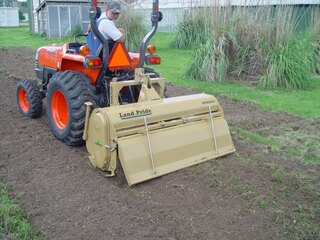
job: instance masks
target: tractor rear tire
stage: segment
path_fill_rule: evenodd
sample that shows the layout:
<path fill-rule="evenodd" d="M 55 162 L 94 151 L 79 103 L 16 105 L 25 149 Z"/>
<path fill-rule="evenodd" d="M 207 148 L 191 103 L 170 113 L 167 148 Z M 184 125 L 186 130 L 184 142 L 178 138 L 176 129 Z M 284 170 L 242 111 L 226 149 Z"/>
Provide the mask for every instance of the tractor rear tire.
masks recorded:
<path fill-rule="evenodd" d="M 17 89 L 16 93 L 18 106 L 20 111 L 22 115 L 31 118 L 37 118 L 41 116 L 42 112 L 42 96 L 39 88 L 35 80 L 23 80 L 19 81 L 17 85 Z"/>
<path fill-rule="evenodd" d="M 95 88 L 91 83 L 91 81 L 84 73 L 73 71 L 56 72 L 48 83 L 47 94 L 46 109 L 51 130 L 56 137 L 67 145 L 72 146 L 79 146 L 84 144 L 84 140 L 82 138 L 84 128 L 86 111 L 85 102 L 91 101 L 94 105 L 96 96 L 94 94 Z"/>

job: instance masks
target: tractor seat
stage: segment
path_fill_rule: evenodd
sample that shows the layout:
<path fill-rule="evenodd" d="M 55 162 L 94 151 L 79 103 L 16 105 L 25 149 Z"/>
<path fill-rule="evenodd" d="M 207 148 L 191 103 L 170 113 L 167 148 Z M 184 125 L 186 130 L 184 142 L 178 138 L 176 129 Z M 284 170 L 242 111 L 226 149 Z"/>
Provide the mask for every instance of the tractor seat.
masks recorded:
<path fill-rule="evenodd" d="M 102 53 L 103 53 L 102 49 L 103 47 L 101 43 L 97 50 L 95 55 L 101 57 L 102 59 Z M 109 52 L 109 56 L 116 42 L 114 41 L 110 41 L 112 40 L 108 41 Z"/>

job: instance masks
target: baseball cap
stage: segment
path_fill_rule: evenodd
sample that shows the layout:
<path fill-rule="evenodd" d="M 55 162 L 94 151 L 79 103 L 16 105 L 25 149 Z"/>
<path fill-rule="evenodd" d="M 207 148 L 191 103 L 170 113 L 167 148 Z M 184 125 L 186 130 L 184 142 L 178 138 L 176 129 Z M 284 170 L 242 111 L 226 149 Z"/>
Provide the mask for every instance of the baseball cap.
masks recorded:
<path fill-rule="evenodd" d="M 112 13 L 120 13 L 121 7 L 119 3 L 117 2 L 109 2 L 107 5 L 107 9 L 110 9 Z"/>

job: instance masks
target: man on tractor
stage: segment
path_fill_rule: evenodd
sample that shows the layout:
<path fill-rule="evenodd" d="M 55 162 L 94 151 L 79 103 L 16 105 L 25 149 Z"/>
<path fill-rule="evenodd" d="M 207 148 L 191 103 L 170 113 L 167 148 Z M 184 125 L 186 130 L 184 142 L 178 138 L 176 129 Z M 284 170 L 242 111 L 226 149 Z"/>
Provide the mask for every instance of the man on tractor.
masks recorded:
<path fill-rule="evenodd" d="M 120 42 L 124 42 L 125 36 L 124 31 L 125 30 L 121 28 L 117 28 L 114 22 L 117 20 L 120 14 L 121 8 L 119 2 L 109 2 L 107 5 L 106 12 L 101 14 L 100 18 L 99 18 L 98 22 L 100 22 L 98 28 L 99 30 L 105 38 L 105 39 L 109 40 L 112 39 L 113 41 Z"/>
<path fill-rule="evenodd" d="M 105 12 L 101 14 L 101 15 L 97 21 L 97 25 L 99 30 L 104 38 L 109 42 L 114 42 L 112 43 L 119 42 L 124 42 L 125 36 L 125 34 L 124 29 L 116 27 L 115 22 L 118 18 L 120 14 L 121 8 L 119 2 L 108 2 L 107 7 Z M 90 49 L 90 53 L 93 55 L 99 55 L 100 51 L 99 48 L 101 45 L 101 43 L 91 30 L 91 24 L 89 24 L 87 34 L 88 34 L 86 42 Z M 112 45 L 109 46 L 113 46 L 113 43 Z"/>

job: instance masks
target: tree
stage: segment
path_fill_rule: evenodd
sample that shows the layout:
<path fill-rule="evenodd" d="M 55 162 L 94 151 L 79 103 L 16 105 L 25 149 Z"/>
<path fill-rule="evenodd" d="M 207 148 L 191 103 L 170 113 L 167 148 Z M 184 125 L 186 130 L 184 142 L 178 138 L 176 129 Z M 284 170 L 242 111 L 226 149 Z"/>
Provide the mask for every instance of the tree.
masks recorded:
<path fill-rule="evenodd" d="M 20 20 L 25 20 L 26 19 L 22 12 L 20 10 L 19 12 L 19 20 L 22 21 Z"/>
<path fill-rule="evenodd" d="M 0 7 L 13 7 L 13 0 L 0 0 Z"/>

